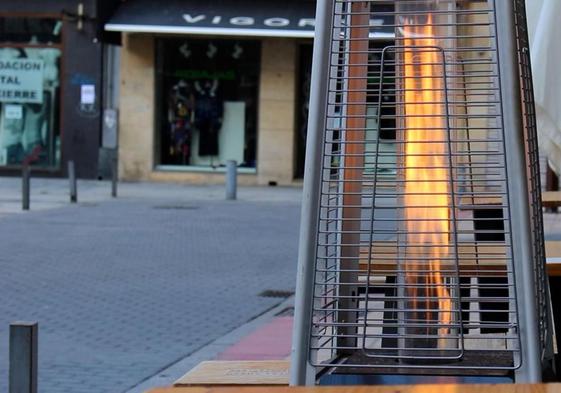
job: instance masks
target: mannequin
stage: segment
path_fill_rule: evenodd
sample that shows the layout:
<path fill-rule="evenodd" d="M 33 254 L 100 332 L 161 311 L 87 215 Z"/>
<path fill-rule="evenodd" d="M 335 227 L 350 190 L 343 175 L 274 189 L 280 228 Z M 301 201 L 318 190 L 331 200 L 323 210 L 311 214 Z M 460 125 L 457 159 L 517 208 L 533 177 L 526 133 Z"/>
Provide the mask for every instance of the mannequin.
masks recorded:
<path fill-rule="evenodd" d="M 180 80 L 177 84 L 172 87 L 169 99 L 168 112 L 168 120 L 170 127 L 170 149 L 169 153 L 173 163 L 183 165 L 188 165 L 190 160 L 191 152 L 191 137 L 194 114 L 194 98 L 191 87 L 186 81 Z"/>
<path fill-rule="evenodd" d="M 195 125 L 199 132 L 199 156 L 217 156 L 219 152 L 219 141 L 218 134 L 222 123 L 223 109 L 223 102 L 218 96 L 219 81 L 215 79 L 211 80 L 199 81 L 195 82 L 196 97 L 195 106 Z"/>
<path fill-rule="evenodd" d="M 43 104 L 25 104 L 25 121 L 23 127 L 23 136 L 22 140 L 25 150 L 26 155 L 28 155 L 38 147 L 44 148 L 47 133 L 49 128 L 48 125 L 47 115 L 49 112 L 50 92 L 43 92 Z"/>

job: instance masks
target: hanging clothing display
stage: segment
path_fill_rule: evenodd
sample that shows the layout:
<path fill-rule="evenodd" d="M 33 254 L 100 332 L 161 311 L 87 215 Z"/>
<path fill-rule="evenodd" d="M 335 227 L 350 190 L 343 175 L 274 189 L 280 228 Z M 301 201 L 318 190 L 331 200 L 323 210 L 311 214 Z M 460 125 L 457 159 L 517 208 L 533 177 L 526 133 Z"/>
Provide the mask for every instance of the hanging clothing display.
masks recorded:
<path fill-rule="evenodd" d="M 217 171 L 229 160 L 236 159 L 242 166 L 255 168 L 256 144 L 247 142 L 256 140 L 259 79 L 260 67 L 260 41 L 230 39 L 166 38 L 156 39 L 157 72 L 156 89 L 157 96 L 156 121 L 158 130 L 156 135 L 157 165 L 169 166 L 176 170 L 181 167 L 206 168 Z"/>
<path fill-rule="evenodd" d="M 46 137 L 48 132 L 48 122 L 47 118 L 48 108 L 48 100 L 46 104 L 6 104 L 2 105 L 0 120 L 0 148 L 2 151 L 0 155 L 0 164 L 5 165 L 18 165 L 37 148 L 44 150 Z M 44 95 L 48 98 L 47 92 Z"/>
<path fill-rule="evenodd" d="M 168 110 L 168 120 L 170 127 L 170 145 L 170 149 L 169 154 L 176 164 L 188 165 L 191 153 L 190 149 L 192 128 L 194 115 L 194 98 L 191 86 L 181 79 L 177 84 L 173 86 L 170 95 Z"/>
<path fill-rule="evenodd" d="M 38 146 L 43 149 L 46 144 L 48 129 L 49 129 L 48 124 L 47 113 L 49 113 L 50 107 L 50 92 L 44 92 L 44 97 L 43 104 L 28 104 L 25 109 L 26 115 L 23 130 L 22 140 L 26 153 L 29 154 Z"/>
<path fill-rule="evenodd" d="M 219 131 L 222 123 L 223 109 L 223 102 L 218 96 L 218 90 L 219 84 L 218 80 L 208 80 L 203 82 L 195 82 L 196 97 L 195 104 L 195 125 L 199 132 L 199 156 L 217 156 L 219 153 Z"/>

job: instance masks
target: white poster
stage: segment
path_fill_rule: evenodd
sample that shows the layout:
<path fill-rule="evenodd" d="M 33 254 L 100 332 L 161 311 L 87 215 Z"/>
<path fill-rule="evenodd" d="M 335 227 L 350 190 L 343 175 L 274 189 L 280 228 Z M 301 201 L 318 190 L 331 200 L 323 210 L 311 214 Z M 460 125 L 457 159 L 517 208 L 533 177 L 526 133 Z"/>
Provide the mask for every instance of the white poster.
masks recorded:
<path fill-rule="evenodd" d="M 5 104 L 5 113 L 4 118 L 8 120 L 21 120 L 23 117 L 23 109 L 22 105 Z"/>
<path fill-rule="evenodd" d="M 88 84 L 86 85 L 81 85 L 81 104 L 91 105 L 95 103 L 95 85 Z"/>
<path fill-rule="evenodd" d="M 42 60 L 30 59 L 0 59 L 0 102 L 27 103 L 42 103 L 43 99 L 43 79 L 44 65 Z"/>

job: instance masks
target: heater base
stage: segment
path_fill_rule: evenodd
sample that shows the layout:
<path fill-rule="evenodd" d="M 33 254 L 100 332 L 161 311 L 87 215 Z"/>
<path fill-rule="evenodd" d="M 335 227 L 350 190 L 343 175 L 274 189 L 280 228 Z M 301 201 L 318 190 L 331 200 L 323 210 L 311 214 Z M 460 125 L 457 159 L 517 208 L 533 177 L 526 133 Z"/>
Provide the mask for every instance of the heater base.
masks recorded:
<path fill-rule="evenodd" d="M 394 359 L 365 356 L 361 351 L 346 357 L 341 357 L 338 362 L 340 365 L 331 367 L 324 372 L 320 378 L 320 384 L 353 384 L 357 383 L 372 384 L 449 383 L 509 383 L 514 381 L 513 364 L 513 358 L 511 353 L 502 351 L 464 351 L 464 355 L 461 360 L 438 361 L 426 364 L 434 367 L 418 367 L 422 364 L 417 360 L 412 367 L 399 367 L 399 361 Z M 372 351 L 381 355 L 397 356 L 396 351 L 388 350 Z M 358 363 L 362 367 L 352 367 Z M 496 367 L 493 369 L 485 369 L 485 367 Z M 502 366 L 505 369 L 495 369 Z"/>
<path fill-rule="evenodd" d="M 380 350 L 369 350 L 369 356 L 366 356 L 362 351 L 354 353 L 350 356 L 342 358 L 340 370 L 349 370 L 350 373 L 357 374 L 372 373 L 372 368 L 365 369 L 358 367 L 343 366 L 346 364 L 350 365 L 354 364 L 367 365 L 381 370 L 375 374 L 419 374 L 421 375 L 429 373 L 435 375 L 496 376 L 502 376 L 506 374 L 510 374 L 514 365 L 512 353 L 505 351 L 489 351 L 465 350 L 461 359 L 455 360 L 448 360 L 440 359 L 432 361 L 417 359 L 410 363 L 406 360 L 402 360 L 403 368 L 395 367 L 400 365 L 400 360 L 396 359 L 398 351 L 390 349 L 384 349 Z M 416 368 L 406 367 L 409 365 L 413 365 L 417 367 L 424 364 L 429 367 L 423 368 Z M 389 356 L 394 358 L 373 357 L 374 355 L 385 356 Z M 445 368 L 447 367 L 454 367 L 455 369 Z M 337 371 L 340 373 L 346 373 L 343 371 Z M 484 369 L 493 367 L 495 369 Z"/>
<path fill-rule="evenodd" d="M 422 384 L 503 384 L 514 383 L 513 378 L 508 376 L 454 376 L 432 375 L 416 375 L 382 374 L 377 375 L 357 374 L 334 374 L 328 373 L 319 378 L 318 384 L 326 386 L 333 385 L 399 385 Z"/>

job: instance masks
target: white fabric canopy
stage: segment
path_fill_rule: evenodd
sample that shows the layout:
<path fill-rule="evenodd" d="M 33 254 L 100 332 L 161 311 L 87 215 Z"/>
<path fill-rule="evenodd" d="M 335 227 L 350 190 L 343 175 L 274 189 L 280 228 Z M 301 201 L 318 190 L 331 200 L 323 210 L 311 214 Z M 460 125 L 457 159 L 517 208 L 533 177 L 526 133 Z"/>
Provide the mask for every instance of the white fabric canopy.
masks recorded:
<path fill-rule="evenodd" d="M 532 67 L 540 149 L 547 157 L 550 164 L 557 174 L 561 174 L 561 0 L 526 0 Z"/>

